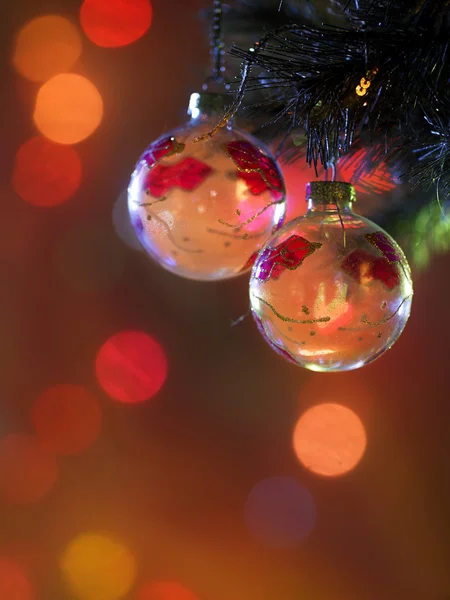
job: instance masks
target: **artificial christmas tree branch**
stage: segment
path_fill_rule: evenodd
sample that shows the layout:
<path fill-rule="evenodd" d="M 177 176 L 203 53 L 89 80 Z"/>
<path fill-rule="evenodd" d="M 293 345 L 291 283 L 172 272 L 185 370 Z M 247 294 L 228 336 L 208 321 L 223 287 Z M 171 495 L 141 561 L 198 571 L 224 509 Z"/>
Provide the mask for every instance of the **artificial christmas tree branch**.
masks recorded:
<path fill-rule="evenodd" d="M 233 46 L 231 53 L 243 67 L 234 85 L 235 102 L 218 126 L 224 126 L 238 109 L 245 109 L 259 127 L 258 134 L 269 140 L 285 140 L 280 147 L 283 159 L 327 167 L 365 147 L 365 156 L 376 169 L 382 161 L 411 185 L 407 203 L 391 205 L 386 197 L 379 197 L 378 218 L 393 233 L 404 232 L 404 245 L 424 243 L 430 249 L 429 256 L 438 249 L 431 244 L 432 231 L 428 230 L 425 237 L 416 228 L 428 204 L 440 199 L 443 208 L 433 212 L 431 227 L 441 231 L 438 215 L 445 221 L 446 200 L 450 192 L 450 94 L 447 88 L 450 77 L 449 41 L 450 37 L 450 0 L 284 0 L 280 8 L 280 0 L 230 0 L 224 27 L 227 45 Z M 305 139 L 300 145 L 293 142 L 296 138 Z"/>
<path fill-rule="evenodd" d="M 306 131 L 308 142 L 307 161 L 316 165 L 319 161 L 326 167 L 348 151 L 357 134 L 366 131 L 391 135 L 393 131 L 400 132 L 406 144 L 429 148 L 431 114 L 439 114 L 439 123 L 448 115 L 446 86 L 450 75 L 450 63 L 447 58 L 448 41 L 449 0 L 416 2 L 389 0 L 378 2 L 366 0 L 348 9 L 349 25 L 346 29 L 330 26 L 315 27 L 304 24 L 291 24 L 269 32 L 250 50 L 232 48 L 231 53 L 244 61 L 243 74 L 234 104 L 217 127 L 225 125 L 243 103 L 246 91 L 271 90 L 272 94 L 260 106 L 270 111 L 276 101 L 280 117 L 285 117 L 284 129 L 302 128 Z M 415 174 L 416 181 L 424 182 L 431 168 L 425 152 Z M 441 146 L 446 141 L 440 136 L 441 160 L 447 151 Z M 250 75 L 254 66 L 265 74 Z"/>

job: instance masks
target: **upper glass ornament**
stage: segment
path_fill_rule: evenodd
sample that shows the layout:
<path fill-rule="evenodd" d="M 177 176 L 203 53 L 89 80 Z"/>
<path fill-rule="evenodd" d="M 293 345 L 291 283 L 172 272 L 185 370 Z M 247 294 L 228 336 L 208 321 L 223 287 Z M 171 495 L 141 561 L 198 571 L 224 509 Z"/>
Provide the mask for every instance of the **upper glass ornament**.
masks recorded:
<path fill-rule="evenodd" d="M 291 362 L 314 371 L 326 372 L 352 370 L 370 363 L 391 347 L 404 329 L 410 313 L 413 291 L 410 267 L 400 247 L 388 234 L 372 222 L 352 212 L 351 207 L 355 197 L 355 190 L 350 184 L 337 182 L 314 182 L 307 185 L 308 211 L 306 215 L 291 221 L 272 237 L 261 251 L 253 268 L 250 283 L 250 298 L 253 314 L 259 329 L 271 347 Z"/>
<path fill-rule="evenodd" d="M 233 127 L 224 128 L 204 141 L 195 141 L 215 126 L 229 100 L 223 94 L 192 94 L 189 111 L 191 119 L 186 125 L 163 136 L 150 145 L 139 160 L 132 176 L 128 192 L 131 223 L 145 251 L 164 268 L 182 277 L 197 280 L 220 280 L 240 275 L 251 268 L 259 250 L 271 234 L 282 225 L 286 209 L 284 182 L 276 162 L 267 149 L 255 138 Z"/>

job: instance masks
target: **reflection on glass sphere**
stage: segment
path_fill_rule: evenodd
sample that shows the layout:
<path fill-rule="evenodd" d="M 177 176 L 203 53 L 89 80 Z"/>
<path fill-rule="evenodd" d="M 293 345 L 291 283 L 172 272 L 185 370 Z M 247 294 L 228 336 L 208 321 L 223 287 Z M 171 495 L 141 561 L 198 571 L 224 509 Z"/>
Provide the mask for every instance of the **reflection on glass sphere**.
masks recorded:
<path fill-rule="evenodd" d="M 129 208 L 132 224 L 137 236 L 147 253 L 167 270 L 186 278 L 200 280 L 217 280 L 233 277 L 250 269 L 258 252 L 269 236 L 281 226 L 285 213 L 285 191 L 280 172 L 274 160 L 258 140 L 236 129 L 224 128 L 205 141 L 195 141 L 197 137 L 206 133 L 216 125 L 219 117 L 206 115 L 194 108 L 190 111 L 194 118 L 185 126 L 162 137 L 148 147 L 140 159 L 133 174 L 129 188 Z"/>
<path fill-rule="evenodd" d="M 392 346 L 402 332 L 409 317 L 413 292 L 410 269 L 402 250 L 391 237 L 372 222 L 351 212 L 351 206 L 355 193 L 351 184 L 316 182 L 308 186 L 309 211 L 306 215 L 292 221 L 275 234 L 261 251 L 253 269 L 250 284 L 250 297 L 253 314 L 261 332 L 270 345 L 287 359 L 298 365 L 317 371 L 339 371 L 355 369 L 370 363 Z"/>

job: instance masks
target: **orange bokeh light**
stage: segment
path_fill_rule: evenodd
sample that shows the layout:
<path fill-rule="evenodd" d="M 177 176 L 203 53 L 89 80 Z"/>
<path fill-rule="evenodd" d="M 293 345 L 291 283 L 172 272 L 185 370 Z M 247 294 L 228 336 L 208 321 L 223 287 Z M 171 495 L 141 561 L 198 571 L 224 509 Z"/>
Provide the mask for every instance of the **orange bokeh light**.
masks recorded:
<path fill-rule="evenodd" d="M 119 401 L 127 403 L 139 403 L 150 399 L 160 390 L 166 378 L 168 366 L 165 352 L 158 342 L 144 332 L 136 331 L 123 331 L 109 338 L 99 350 L 96 361 L 96 375 L 101 386 L 108 395 Z"/>
<path fill-rule="evenodd" d="M 198 600 L 198 597 L 192 592 L 177 582 L 151 582 L 143 585 L 138 591 L 136 596 L 136 600 Z"/>
<path fill-rule="evenodd" d="M 76 385 L 65 384 L 51 387 L 41 394 L 36 400 L 32 409 L 31 417 L 37 434 L 45 447 L 56 454 L 67 455 L 77 454 L 85 450 L 94 443 L 100 433 L 102 418 L 101 410 L 98 401 L 87 389 Z"/>
<path fill-rule="evenodd" d="M 103 102 L 100 94 L 95 86 L 88 80 L 80 75 L 72 74 L 63 74 L 53 77 L 41 86 L 37 96 L 34 114 L 34 121 L 40 132 L 49 139 L 60 144 L 75 144 L 87 138 L 98 128 L 103 116 Z"/>
<path fill-rule="evenodd" d="M 127 595 L 134 581 L 136 574 L 136 562 L 130 550 L 121 543 L 103 534 L 91 533 L 82 533 L 72 540 L 63 553 L 60 564 L 63 576 L 76 597 L 82 600 L 118 600 Z"/>
<path fill-rule="evenodd" d="M 293 441 L 295 453 L 300 461 L 308 470 L 321 475 L 332 477 L 342 475 L 352 470 L 360 461 L 365 451 L 367 441 L 364 427 L 358 416 L 348 408 L 339 404 L 326 403 L 314 406 L 306 411 L 299 419 L 294 431 Z"/>
<path fill-rule="evenodd" d="M 32 204 L 43 207 L 51 207 L 62 203 L 69 199 L 78 190 L 82 177 L 82 165 L 77 151 L 69 146 L 62 146 L 42 137 L 34 137 L 23 144 L 17 152 L 12 177 L 12 184 L 15 191 L 22 199 Z"/>
<path fill-rule="evenodd" d="M 13 434 L 3 438 L 0 443 L 0 490 L 5 500 L 13 504 L 28 504 L 38 501 L 50 491 L 55 483 L 57 476 L 57 466 L 55 458 L 45 450 L 40 441 L 32 435 Z"/>
<path fill-rule="evenodd" d="M 149 0 L 84 0 L 80 12 L 80 19 L 81 25 L 88 38 L 97 45 L 103 47 L 123 47 L 136 41 L 144 35 L 150 27 L 152 20 L 152 6 Z"/>
<path fill-rule="evenodd" d="M 49 15 L 34 19 L 22 27 L 17 38 L 13 58 L 13 64 L 21 75 L 34 82 L 42 82 L 57 74 L 70 70 L 80 57 L 82 46 L 81 38 L 76 27 L 68 20 L 60 16 Z"/>
<path fill-rule="evenodd" d="M 33 589 L 25 574 L 18 564 L 12 560 L 6 557 L 0 556 L 0 598 L 3 600 L 34 600 L 35 594 Z"/>

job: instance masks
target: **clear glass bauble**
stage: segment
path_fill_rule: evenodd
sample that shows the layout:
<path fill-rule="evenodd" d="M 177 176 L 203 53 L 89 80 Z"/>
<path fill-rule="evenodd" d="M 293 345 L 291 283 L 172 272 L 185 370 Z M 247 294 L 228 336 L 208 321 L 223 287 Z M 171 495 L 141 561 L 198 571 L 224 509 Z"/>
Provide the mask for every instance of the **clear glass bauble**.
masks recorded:
<path fill-rule="evenodd" d="M 216 94 L 194 94 L 191 99 L 190 109 L 191 119 L 186 125 L 163 136 L 150 145 L 141 157 L 132 176 L 128 192 L 128 204 L 132 226 L 145 251 L 164 268 L 182 277 L 197 280 L 220 280 L 237 276 L 250 269 L 260 249 L 266 241 L 283 223 L 286 207 L 284 183 L 278 166 L 268 150 L 255 138 L 235 128 L 222 128 L 213 136 L 201 141 L 196 140 L 215 126 L 223 113 L 224 97 Z"/>
<path fill-rule="evenodd" d="M 350 184 L 335 182 L 315 182 L 307 185 L 308 214 L 288 223 L 270 239 L 261 251 L 253 268 L 250 281 L 250 298 L 253 315 L 260 331 L 271 347 L 291 362 L 314 371 L 326 372 L 352 370 L 370 363 L 391 347 L 403 331 L 410 313 L 413 291 L 410 267 L 400 247 L 388 234 L 372 222 L 352 212 L 351 205 L 355 198 L 354 188 Z"/>

